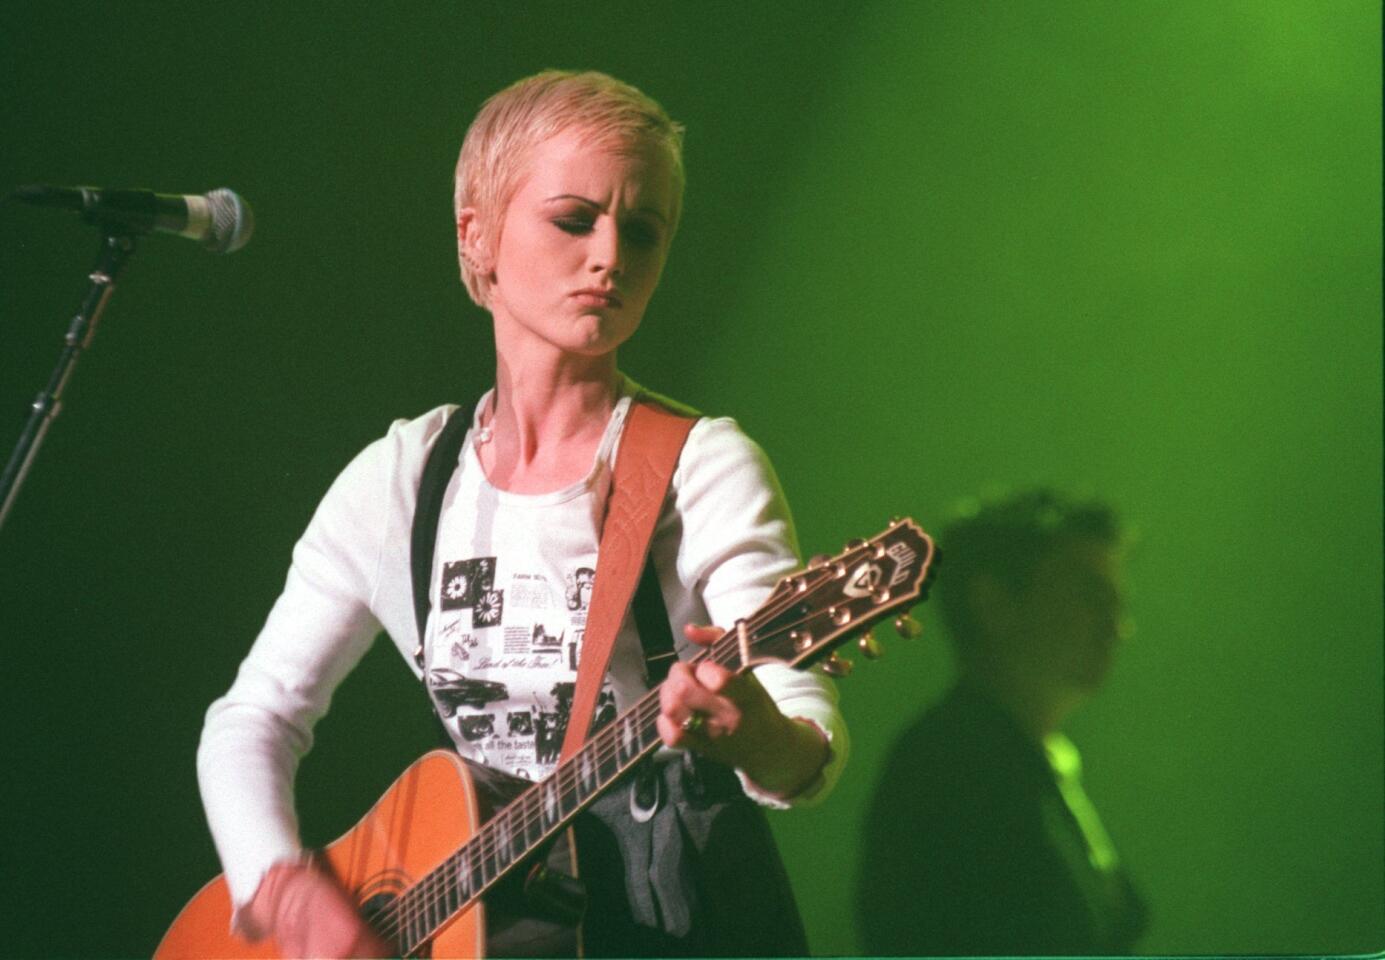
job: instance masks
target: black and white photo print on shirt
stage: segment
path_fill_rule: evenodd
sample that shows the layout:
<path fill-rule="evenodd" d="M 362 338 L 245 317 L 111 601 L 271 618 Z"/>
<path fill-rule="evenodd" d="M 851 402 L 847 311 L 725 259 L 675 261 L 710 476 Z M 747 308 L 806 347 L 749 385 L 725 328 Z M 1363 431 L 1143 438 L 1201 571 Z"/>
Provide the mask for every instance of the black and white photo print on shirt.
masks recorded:
<path fill-rule="evenodd" d="M 475 607 L 485 595 L 494 592 L 496 557 L 480 557 L 466 560 L 444 563 L 440 595 L 440 606 L 443 611 Z"/>

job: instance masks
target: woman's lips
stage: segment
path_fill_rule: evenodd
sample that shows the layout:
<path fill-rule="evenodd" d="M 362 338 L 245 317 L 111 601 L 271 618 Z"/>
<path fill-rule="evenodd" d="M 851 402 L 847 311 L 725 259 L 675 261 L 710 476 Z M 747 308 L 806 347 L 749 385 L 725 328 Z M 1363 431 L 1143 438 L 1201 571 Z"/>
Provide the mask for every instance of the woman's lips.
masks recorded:
<path fill-rule="evenodd" d="M 581 304 L 587 306 L 620 307 L 622 302 L 619 296 L 612 290 L 603 290 L 595 288 L 589 288 L 573 292 L 571 296 Z"/>

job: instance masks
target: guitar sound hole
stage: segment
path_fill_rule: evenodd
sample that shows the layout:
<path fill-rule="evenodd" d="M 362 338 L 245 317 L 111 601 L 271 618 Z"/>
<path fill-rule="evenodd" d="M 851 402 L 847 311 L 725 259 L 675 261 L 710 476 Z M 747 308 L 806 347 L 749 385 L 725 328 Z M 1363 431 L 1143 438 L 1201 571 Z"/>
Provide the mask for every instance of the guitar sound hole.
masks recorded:
<path fill-rule="evenodd" d="M 378 930 L 379 926 L 376 921 L 379 917 L 396 899 L 396 895 L 392 893 L 382 892 L 374 895 L 365 900 L 360 906 L 359 911 L 362 916 L 370 925 Z"/>
<path fill-rule="evenodd" d="M 358 912 L 374 929 L 381 930 L 381 917 L 409 886 L 409 876 L 397 869 L 388 869 L 372 875 L 354 889 L 358 904 Z M 390 919 L 384 919 L 384 924 L 388 926 L 392 925 Z"/>
<path fill-rule="evenodd" d="M 385 936 L 386 928 L 393 927 L 393 922 L 388 920 L 382 921 L 381 916 L 397 900 L 397 894 L 393 892 L 380 892 L 370 896 L 360 904 L 358 910 L 363 919 L 378 933 Z M 410 956 L 419 960 L 431 957 L 431 943 L 425 943 L 416 948 Z M 397 938 L 387 936 L 386 940 L 393 940 Z"/>

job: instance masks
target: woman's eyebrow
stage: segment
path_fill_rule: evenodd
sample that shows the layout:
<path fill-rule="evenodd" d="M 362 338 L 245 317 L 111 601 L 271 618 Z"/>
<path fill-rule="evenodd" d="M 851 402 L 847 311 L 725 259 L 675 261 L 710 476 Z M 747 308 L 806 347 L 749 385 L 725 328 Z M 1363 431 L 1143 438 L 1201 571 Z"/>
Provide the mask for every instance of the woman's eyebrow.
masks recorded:
<path fill-rule="evenodd" d="M 544 202 L 552 202 L 560 200 L 575 200 L 593 207 L 600 207 L 596 201 L 578 195 L 566 194 L 549 197 Z"/>

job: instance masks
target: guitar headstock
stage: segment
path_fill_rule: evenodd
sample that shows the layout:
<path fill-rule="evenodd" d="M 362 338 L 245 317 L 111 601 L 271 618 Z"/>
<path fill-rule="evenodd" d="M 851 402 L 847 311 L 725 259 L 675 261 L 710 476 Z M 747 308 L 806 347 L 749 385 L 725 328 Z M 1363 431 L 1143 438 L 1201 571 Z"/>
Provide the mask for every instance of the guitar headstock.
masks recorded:
<path fill-rule="evenodd" d="M 907 608 L 926 598 L 938 556 L 932 539 L 910 518 L 896 520 L 885 530 L 869 540 L 853 540 L 836 556 L 816 558 L 806 568 L 780 580 L 770 597 L 745 624 L 742 657 L 745 666 L 778 661 L 794 667 L 806 666 L 828 657 L 833 649 L 896 611 L 901 615 L 895 624 L 902 636 L 917 636 L 918 626 L 907 615 Z M 868 656 L 874 655 L 873 642 L 863 638 L 862 649 Z M 840 663 L 834 656 L 825 666 L 829 668 Z"/>

